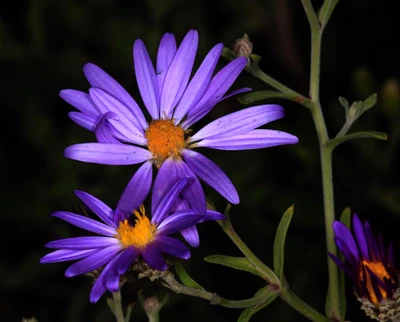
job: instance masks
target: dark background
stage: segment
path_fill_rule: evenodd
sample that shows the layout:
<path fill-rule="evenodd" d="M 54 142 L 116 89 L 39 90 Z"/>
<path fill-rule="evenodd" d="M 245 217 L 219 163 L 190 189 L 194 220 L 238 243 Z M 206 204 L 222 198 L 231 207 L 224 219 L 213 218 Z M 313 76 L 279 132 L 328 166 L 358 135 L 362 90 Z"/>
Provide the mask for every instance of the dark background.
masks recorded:
<path fill-rule="evenodd" d="M 114 207 L 122 190 L 137 167 L 114 167 L 81 163 L 63 158 L 63 150 L 71 144 L 92 141 L 95 136 L 71 122 L 66 113 L 74 109 L 57 96 L 60 90 L 70 88 L 86 91 L 89 87 L 81 68 L 86 62 L 94 62 L 115 77 L 141 103 L 133 71 L 132 46 L 135 39 L 142 38 L 154 60 L 159 40 L 165 32 L 173 32 L 179 43 L 189 29 L 198 29 L 200 41 L 196 65 L 217 41 L 229 46 L 246 32 L 254 44 L 254 53 L 263 56 L 260 65 L 263 71 L 307 96 L 309 76 L 309 28 L 300 1 L 280 0 L 229 1 L 182 1 L 65 1 L 33 0 L 9 2 L 0 8 L 0 45 L 2 130 L 1 161 L 1 219 L 2 238 L 0 269 L 0 315 L 2 321 L 15 321 L 34 316 L 40 321 L 114 321 L 104 296 L 96 305 L 89 302 L 91 279 L 84 276 L 67 279 L 63 275 L 68 263 L 40 265 L 38 260 L 48 252 L 43 245 L 58 235 L 67 236 L 69 225 L 48 215 L 55 210 L 74 210 L 79 204 L 72 191 L 79 189 L 90 192 Z M 389 133 L 389 141 L 361 140 L 344 143 L 334 153 L 334 177 L 336 216 L 347 206 L 371 223 L 375 233 L 382 232 L 386 242 L 393 241 L 396 261 L 399 265 L 400 186 L 398 181 L 400 104 L 399 91 L 399 4 L 395 1 L 359 1 L 340 1 L 324 34 L 321 76 L 321 99 L 330 137 L 336 135 L 344 121 L 344 109 L 336 102 L 339 95 L 351 101 L 364 99 L 373 93 L 378 93 L 378 105 L 362 116 L 351 130 L 375 130 Z M 271 266 L 273 237 L 281 216 L 290 205 L 295 204 L 294 217 L 287 236 L 285 272 L 292 289 L 310 305 L 323 313 L 327 282 L 326 257 L 320 167 L 315 129 L 308 110 L 293 103 L 270 99 L 268 103 L 280 103 L 285 107 L 286 117 L 267 126 L 296 134 L 300 144 L 260 150 L 238 152 L 201 150 L 218 164 L 230 176 L 241 197 L 241 204 L 232 208 L 231 217 L 237 232 L 261 260 Z M 253 276 L 204 262 L 202 257 L 220 253 L 236 256 L 241 255 L 214 222 L 200 225 L 201 247 L 192 251 L 192 258 L 183 264 L 193 277 L 208 290 L 231 299 L 250 298 L 264 283 Z M 210 305 L 204 300 L 171 294 L 170 301 L 161 313 L 161 321 L 236 321 L 241 311 Z M 252 321 L 306 321 L 303 317 L 278 298 L 274 303 L 255 316 Z M 137 301 L 136 292 L 143 287 L 145 295 L 165 294 L 165 289 L 140 279 L 122 289 L 125 304 Z M 204 123 L 244 107 L 233 98 L 218 105 Z M 348 321 L 368 321 L 359 310 L 359 305 L 348 285 Z M 270 88 L 244 71 L 232 88 L 247 86 L 257 90 Z M 207 187 L 206 192 L 222 212 L 226 204 L 224 200 Z M 140 304 L 134 307 L 132 321 L 147 321 Z M 228 62 L 222 57 L 218 69 Z M 314 1 L 316 8 L 323 2 Z"/>

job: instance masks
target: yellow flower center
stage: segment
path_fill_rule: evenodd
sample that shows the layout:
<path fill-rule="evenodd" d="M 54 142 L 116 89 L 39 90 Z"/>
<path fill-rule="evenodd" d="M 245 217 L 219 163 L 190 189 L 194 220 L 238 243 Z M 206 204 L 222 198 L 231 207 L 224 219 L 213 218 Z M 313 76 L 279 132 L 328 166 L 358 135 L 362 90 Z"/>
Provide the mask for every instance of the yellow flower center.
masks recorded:
<path fill-rule="evenodd" d="M 381 281 L 384 281 L 384 278 L 391 279 L 391 278 L 384 265 L 380 262 L 369 262 L 364 260 L 363 262 L 362 260 L 362 265 L 369 268 Z M 366 279 L 366 287 L 370 296 L 371 300 L 372 303 L 376 305 L 380 303 L 379 302 L 372 285 L 371 276 L 367 273 L 365 277 L 366 278 L 363 278 L 363 271 L 361 268 L 360 273 L 360 278 L 361 278 Z M 383 288 L 378 285 L 377 285 L 379 289 L 383 299 L 384 301 L 387 297 L 387 292 Z"/>
<path fill-rule="evenodd" d="M 156 120 L 151 123 L 145 134 L 148 141 L 148 148 L 152 153 L 154 158 L 154 162 L 157 167 L 161 166 L 164 160 L 171 156 L 175 158 L 181 158 L 181 149 L 185 146 L 184 131 L 180 126 L 176 126 L 171 120 Z"/>
<path fill-rule="evenodd" d="M 118 234 L 117 237 L 120 241 L 125 247 L 134 246 L 141 248 L 143 248 L 152 241 L 155 235 L 156 229 L 155 224 L 151 224 L 150 220 L 148 218 L 145 214 L 145 210 L 143 204 L 140 207 L 140 212 L 135 210 L 134 213 L 137 219 L 135 220 L 135 224 L 133 227 L 126 219 L 120 222 L 117 230 Z"/>

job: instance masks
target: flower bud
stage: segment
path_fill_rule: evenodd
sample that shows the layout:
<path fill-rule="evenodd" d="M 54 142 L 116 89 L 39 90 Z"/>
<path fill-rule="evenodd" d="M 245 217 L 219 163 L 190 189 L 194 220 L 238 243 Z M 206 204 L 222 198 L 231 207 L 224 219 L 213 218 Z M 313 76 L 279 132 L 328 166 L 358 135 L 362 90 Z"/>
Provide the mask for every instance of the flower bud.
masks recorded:
<path fill-rule="evenodd" d="M 234 44 L 233 49 L 237 57 L 245 57 L 249 59 L 252 53 L 253 45 L 252 41 L 251 43 L 247 34 L 244 34 L 242 38 L 237 39 Z"/>

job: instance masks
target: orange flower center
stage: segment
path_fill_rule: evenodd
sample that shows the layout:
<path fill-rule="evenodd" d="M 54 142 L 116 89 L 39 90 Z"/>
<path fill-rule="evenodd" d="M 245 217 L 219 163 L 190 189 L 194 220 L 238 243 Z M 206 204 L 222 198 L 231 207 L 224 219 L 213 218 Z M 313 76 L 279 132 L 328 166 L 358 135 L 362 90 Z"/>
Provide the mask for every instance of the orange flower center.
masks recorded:
<path fill-rule="evenodd" d="M 118 234 L 116 237 L 120 240 L 121 244 L 126 247 L 133 246 L 143 248 L 152 241 L 155 235 L 156 230 L 156 226 L 150 222 L 148 218 L 145 214 L 145 210 L 143 205 L 140 206 L 140 212 L 135 210 L 134 213 L 137 219 L 135 221 L 135 225 L 133 226 L 126 220 L 120 222 L 117 230 Z"/>
<path fill-rule="evenodd" d="M 154 158 L 154 162 L 157 167 L 161 166 L 164 160 L 171 156 L 175 158 L 181 158 L 181 149 L 185 146 L 184 131 L 180 126 L 176 126 L 171 120 L 156 120 L 150 124 L 148 129 L 145 134 L 148 141 L 148 148 L 152 153 Z"/>
<path fill-rule="evenodd" d="M 369 268 L 381 281 L 384 281 L 384 278 L 391 279 L 391 278 L 384 265 L 380 262 L 369 262 L 364 260 L 363 262 L 362 260 L 362 265 Z M 366 286 L 372 303 L 376 305 L 380 303 L 379 302 L 374 290 L 371 279 L 370 275 L 367 273 L 365 277 L 363 275 L 363 271 L 361 268 L 360 273 L 360 278 L 365 279 L 366 279 Z M 379 289 L 383 299 L 384 301 L 387 297 L 387 291 L 378 285 L 377 285 Z"/>

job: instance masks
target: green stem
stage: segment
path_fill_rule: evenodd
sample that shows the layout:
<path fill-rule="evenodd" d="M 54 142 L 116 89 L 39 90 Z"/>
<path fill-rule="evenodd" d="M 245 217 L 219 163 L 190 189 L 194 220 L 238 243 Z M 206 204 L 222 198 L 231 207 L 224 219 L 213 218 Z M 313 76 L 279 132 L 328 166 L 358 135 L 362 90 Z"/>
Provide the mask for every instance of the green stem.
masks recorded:
<path fill-rule="evenodd" d="M 273 271 L 255 256 L 254 254 L 240 238 L 234 230 L 232 225 L 229 219 L 225 220 L 218 222 L 225 232 L 239 249 L 261 274 L 266 281 L 274 288 L 279 289 L 280 287 L 280 281 Z"/>
<path fill-rule="evenodd" d="M 330 148 L 325 145 L 329 139 L 319 99 L 320 73 L 321 42 L 323 30 L 319 24 L 317 16 L 311 4 L 310 0 L 301 0 L 311 28 L 311 57 L 310 90 L 310 96 L 313 103 L 311 110 L 319 142 L 322 172 L 323 193 L 324 199 L 325 224 L 326 234 L 327 251 L 336 256 L 336 247 L 334 241 L 334 236 L 332 224 L 335 219 L 334 210 L 333 180 L 332 175 L 332 152 Z M 340 316 L 339 286 L 338 281 L 338 270 L 336 265 L 327 255 L 329 279 L 328 294 L 328 300 L 330 307 L 330 312 L 326 312 L 331 318 L 339 320 Z"/>
<path fill-rule="evenodd" d="M 295 309 L 300 313 L 312 321 L 317 322 L 329 322 L 330 320 L 312 308 L 293 293 L 292 293 L 290 289 L 283 287 L 280 294 L 280 297 L 292 307 Z"/>
<path fill-rule="evenodd" d="M 212 305 L 219 305 L 224 307 L 233 308 L 245 308 L 251 306 L 258 305 L 264 302 L 266 298 L 271 295 L 271 288 L 268 286 L 263 289 L 265 291 L 258 292 L 253 298 L 242 300 L 229 300 L 221 297 L 215 293 L 213 293 L 200 289 L 195 289 L 181 284 L 177 281 L 172 273 L 169 272 L 162 276 L 162 279 L 166 282 L 166 286 L 175 292 L 179 294 L 184 294 L 205 299 L 210 301 Z"/>
<path fill-rule="evenodd" d="M 119 291 L 111 293 L 113 294 L 114 308 L 115 312 L 114 310 L 115 317 L 116 315 L 117 322 L 123 322 L 125 321 L 122 308 L 121 294 L 119 289 Z"/>

